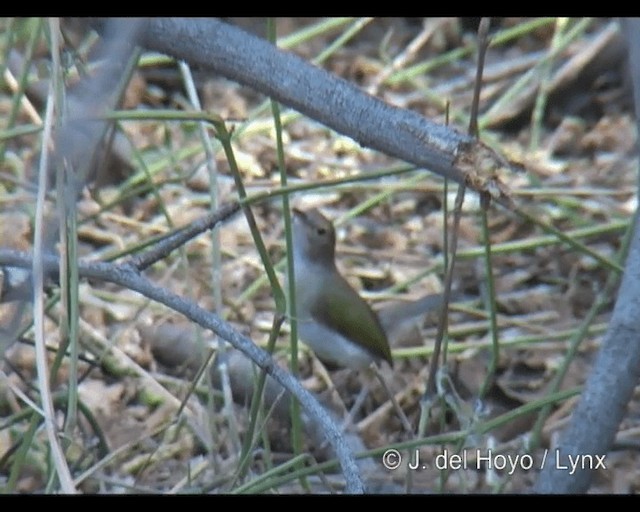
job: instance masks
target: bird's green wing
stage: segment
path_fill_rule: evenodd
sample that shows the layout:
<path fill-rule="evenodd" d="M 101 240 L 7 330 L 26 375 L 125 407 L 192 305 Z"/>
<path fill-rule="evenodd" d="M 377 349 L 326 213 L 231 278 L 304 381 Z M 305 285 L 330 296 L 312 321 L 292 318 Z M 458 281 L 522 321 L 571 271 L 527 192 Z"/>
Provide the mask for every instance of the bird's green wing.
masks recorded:
<path fill-rule="evenodd" d="M 390 348 L 386 335 L 377 316 L 369 306 L 347 282 L 340 276 L 341 280 L 339 284 L 341 289 L 339 293 L 332 294 L 333 300 L 319 302 L 312 311 L 312 315 L 319 321 L 323 322 L 341 334 L 369 351 L 374 357 L 385 359 L 391 366 L 393 363 Z"/>

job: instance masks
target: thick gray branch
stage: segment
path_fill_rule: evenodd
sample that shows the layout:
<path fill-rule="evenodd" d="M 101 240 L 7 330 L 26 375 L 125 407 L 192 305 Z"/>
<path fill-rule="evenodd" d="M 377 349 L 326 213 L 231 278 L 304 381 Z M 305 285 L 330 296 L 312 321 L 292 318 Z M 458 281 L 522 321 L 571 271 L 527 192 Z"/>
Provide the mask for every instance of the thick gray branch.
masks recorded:
<path fill-rule="evenodd" d="M 435 124 L 415 112 L 394 107 L 364 92 L 352 84 L 313 65 L 290 52 L 280 50 L 267 41 L 219 20 L 203 19 L 157 18 L 146 21 L 139 40 L 142 47 L 167 54 L 195 66 L 213 71 L 262 93 L 322 123 L 340 133 L 349 136 L 361 144 L 438 173 L 459 182 L 464 182 L 466 170 L 464 162 L 474 150 L 476 141 L 446 126 Z"/>
<path fill-rule="evenodd" d="M 535 488 L 538 493 L 579 493 L 588 491 L 593 474 L 589 462 L 596 462 L 595 456 L 605 456 L 609 450 L 626 411 L 626 407 L 640 378 L 640 295 L 640 229 L 637 211 L 633 235 L 622 281 L 610 323 L 592 372 L 589 377 L 579 403 L 572 416 L 570 424 L 562 434 L 558 447 L 558 455 L 564 467 L 568 464 L 569 456 L 580 462 L 585 461 L 587 468 L 580 468 L 572 474 L 566 470 L 560 470 L 550 463 L 540 474 Z M 636 118 L 640 112 L 640 22 L 636 20 L 625 20 L 625 30 L 630 53 L 630 60 L 636 106 Z"/>
<path fill-rule="evenodd" d="M 608 453 L 635 387 L 640 379 L 640 297 L 638 293 L 640 286 L 640 233 L 636 222 L 633 240 L 628 257 L 623 280 L 610 323 L 601 348 L 578 405 L 572 415 L 570 424 L 562 434 L 557 447 L 557 455 L 563 466 L 568 466 L 570 455 L 574 460 L 587 462 L 585 469 L 580 468 L 570 475 L 570 471 L 556 468 L 555 463 L 547 465 L 540 474 L 535 488 L 538 493 L 580 493 L 588 490 L 593 474 L 589 467 L 596 467 L 596 456 L 604 457 Z M 548 459 L 556 461 L 556 451 Z"/>

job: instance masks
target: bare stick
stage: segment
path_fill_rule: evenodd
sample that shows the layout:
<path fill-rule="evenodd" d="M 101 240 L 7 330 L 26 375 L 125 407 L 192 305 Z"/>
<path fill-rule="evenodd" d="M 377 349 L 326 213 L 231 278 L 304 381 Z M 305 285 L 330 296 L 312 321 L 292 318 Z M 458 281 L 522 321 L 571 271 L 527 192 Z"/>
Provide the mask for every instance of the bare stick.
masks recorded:
<path fill-rule="evenodd" d="M 80 261 L 78 265 L 79 276 L 83 278 L 95 279 L 116 284 L 137 292 L 150 299 L 163 304 L 201 326 L 212 331 L 239 350 L 261 368 L 293 396 L 298 399 L 311 418 L 321 426 L 334 450 L 341 466 L 346 482 L 346 493 L 364 493 L 364 488 L 354 456 L 335 422 L 313 396 L 291 374 L 274 362 L 270 354 L 256 345 L 253 341 L 240 333 L 217 315 L 204 309 L 192 301 L 188 300 L 154 284 L 129 265 L 121 265 L 99 262 L 88 262 Z M 25 268 L 32 266 L 32 254 L 10 250 L 0 250 L 0 264 Z M 46 274 L 57 275 L 59 258 L 51 254 L 43 256 L 42 267 Z"/>
<path fill-rule="evenodd" d="M 640 380 L 640 344 L 637 339 L 640 328 L 640 301 L 637 294 L 640 289 L 640 227 L 636 213 L 630 248 L 621 285 L 611 319 L 601 347 L 578 404 L 572 415 L 569 425 L 561 436 L 553 460 L 567 461 L 570 455 L 578 464 L 573 472 L 562 470 L 554 464 L 548 464 L 542 469 L 534 489 L 540 493 L 582 493 L 588 489 L 595 471 L 604 469 L 599 463 L 607 464 L 606 455 L 610 449 L 635 388 Z M 635 97 L 636 119 L 640 112 L 640 22 L 635 19 L 625 20 L 624 27 L 629 49 L 629 58 Z"/>
<path fill-rule="evenodd" d="M 219 20 L 211 19 L 153 18 L 144 21 L 138 42 L 147 49 L 161 52 L 202 69 L 213 71 L 262 93 L 353 139 L 363 146 L 372 148 L 434 172 L 479 191 L 487 189 L 491 170 L 504 167 L 505 161 L 491 149 L 477 140 L 450 127 L 432 122 L 416 112 L 392 106 L 368 94 L 353 84 L 329 73 L 290 52 L 283 51 L 267 41 Z M 93 20 L 93 26 L 102 31 L 103 20 Z"/>

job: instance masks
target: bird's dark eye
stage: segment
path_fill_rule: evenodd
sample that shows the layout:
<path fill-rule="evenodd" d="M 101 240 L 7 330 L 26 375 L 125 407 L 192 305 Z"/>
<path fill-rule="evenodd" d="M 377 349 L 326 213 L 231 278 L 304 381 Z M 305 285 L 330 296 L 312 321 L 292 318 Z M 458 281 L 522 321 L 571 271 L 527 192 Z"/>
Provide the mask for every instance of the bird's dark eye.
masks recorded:
<path fill-rule="evenodd" d="M 324 228 L 318 228 L 317 230 L 317 234 L 319 235 L 323 235 L 326 234 L 326 229 Z"/>

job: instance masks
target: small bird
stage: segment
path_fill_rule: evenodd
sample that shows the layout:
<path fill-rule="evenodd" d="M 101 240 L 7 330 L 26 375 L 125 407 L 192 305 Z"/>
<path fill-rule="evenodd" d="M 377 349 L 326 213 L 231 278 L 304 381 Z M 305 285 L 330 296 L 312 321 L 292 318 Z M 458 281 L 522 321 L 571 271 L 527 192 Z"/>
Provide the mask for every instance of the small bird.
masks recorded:
<path fill-rule="evenodd" d="M 440 305 L 442 301 L 441 295 L 429 295 L 411 303 L 397 305 L 381 312 L 381 319 L 350 285 L 337 269 L 335 261 L 336 234 L 332 223 L 316 209 L 305 211 L 293 208 L 293 250 L 296 290 L 296 313 L 301 340 L 311 347 L 318 357 L 325 362 L 354 369 L 366 369 L 374 362 L 386 361 L 393 367 L 393 362 L 387 334 L 408 316 L 418 316 Z"/>

